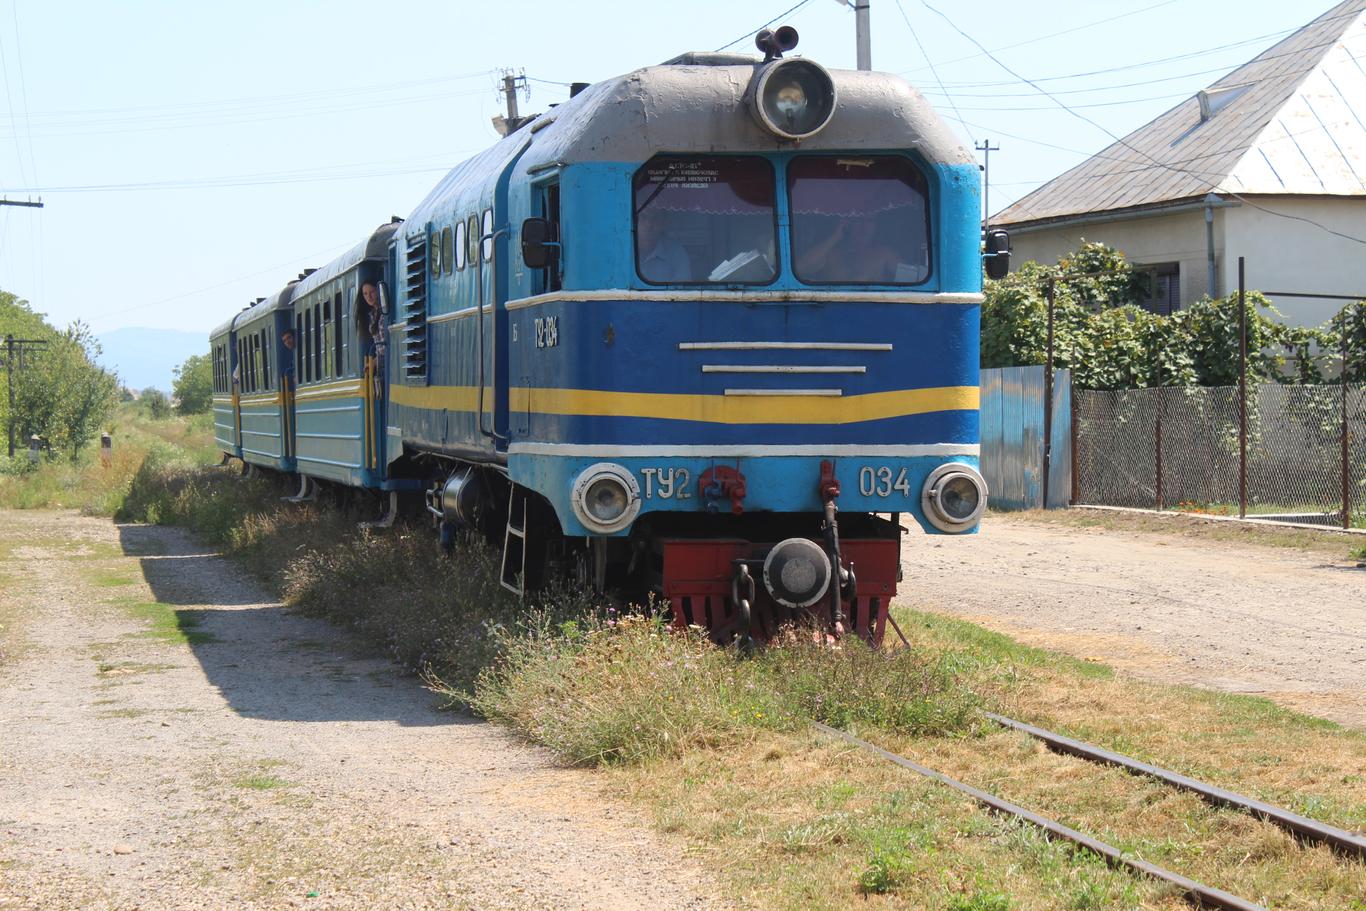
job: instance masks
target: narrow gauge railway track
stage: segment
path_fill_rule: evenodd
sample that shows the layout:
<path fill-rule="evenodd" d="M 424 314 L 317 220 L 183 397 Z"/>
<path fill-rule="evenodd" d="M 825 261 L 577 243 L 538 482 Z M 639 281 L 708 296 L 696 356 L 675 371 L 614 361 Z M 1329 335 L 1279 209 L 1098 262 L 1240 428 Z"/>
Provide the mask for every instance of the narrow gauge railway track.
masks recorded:
<path fill-rule="evenodd" d="M 1115 766 L 1152 778 L 1176 788 L 1194 793 L 1212 805 L 1243 810 L 1258 818 L 1283 828 L 1301 840 L 1328 845 L 1337 852 L 1366 860 L 1366 836 L 1331 826 L 1248 796 L 1217 787 L 1160 767 L 1094 745 L 993 713 L 987 713 L 988 718 L 999 725 L 1028 735 L 1046 744 L 1051 750 L 1093 762 Z"/>
<path fill-rule="evenodd" d="M 1263 801 L 1217 787 L 1140 760 L 1003 716 L 989 712 L 987 717 L 997 724 L 1040 740 L 1052 750 L 1095 763 L 1116 766 L 1192 793 L 1215 806 L 1238 809 L 1283 828 L 1301 840 L 1327 845 L 1339 853 L 1366 861 L 1366 837 L 1313 820 Z M 1021 819 L 1043 830 L 1051 837 L 1063 839 L 1096 853 L 1109 864 L 1176 886 L 1184 898 L 1196 906 L 1241 911 L 1267 911 L 1262 906 L 1129 855 L 1118 848 L 1053 820 L 886 750 L 846 732 L 813 721 L 815 728 L 967 795 L 990 810 Z"/>
<path fill-rule="evenodd" d="M 1101 857 L 1111 866 L 1125 869 L 1175 886 L 1185 899 L 1197 907 L 1224 909 L 1228 911 L 1269 911 L 1265 907 L 1176 873 L 1130 856 L 1118 848 L 984 791 L 966 784 L 845 732 L 814 721 L 813 726 L 827 735 L 838 738 L 907 769 L 967 795 L 990 810 L 1018 818 L 1041 829 L 1051 837 L 1065 840 L 1089 850 Z"/>

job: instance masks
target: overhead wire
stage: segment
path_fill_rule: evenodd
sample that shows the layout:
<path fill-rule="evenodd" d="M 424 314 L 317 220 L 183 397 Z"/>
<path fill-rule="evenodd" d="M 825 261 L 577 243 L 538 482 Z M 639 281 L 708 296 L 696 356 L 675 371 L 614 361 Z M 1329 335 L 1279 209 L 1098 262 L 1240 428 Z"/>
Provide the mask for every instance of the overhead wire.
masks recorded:
<path fill-rule="evenodd" d="M 1142 87 L 1189 79 L 1194 77 L 1218 73 L 1227 74 L 1231 72 L 1230 66 L 1220 66 L 1197 71 L 1139 81 L 1083 88 L 1054 90 L 1053 95 L 1064 95 L 1090 94 L 1128 88 Z M 1031 97 L 1038 93 L 1032 91 L 1022 92 L 968 92 L 958 91 L 954 93 L 960 98 L 984 98 Z M 1263 62 L 1280 58 L 1289 54 L 1260 58 Z M 933 90 L 921 89 L 924 94 L 935 94 Z"/>
<path fill-rule="evenodd" d="M 108 120 L 92 123 L 87 119 L 52 123 L 47 126 L 58 127 L 94 126 L 94 129 L 80 129 L 43 131 L 43 135 L 50 137 L 66 137 L 153 132 L 248 124 L 322 117 L 335 114 L 429 103 L 442 99 L 470 97 L 484 94 L 484 90 L 472 91 L 428 93 L 391 98 L 380 98 L 357 104 L 312 105 L 296 109 L 228 111 L 166 117 L 128 118 L 121 120 Z"/>
<path fill-rule="evenodd" d="M 23 63 L 22 44 L 17 7 L 17 0 L 12 0 L 11 5 L 14 28 L 16 61 L 19 73 L 20 96 L 23 112 L 28 153 L 29 157 L 30 171 L 35 182 L 39 180 L 36 158 L 33 147 L 29 107 L 27 98 L 25 68 Z"/>
<path fill-rule="evenodd" d="M 957 115 L 958 111 L 955 99 L 947 91 L 937 69 L 929 56 L 902 5 L 901 0 L 895 0 L 895 4 L 923 57 L 926 61 L 936 81 L 947 98 Z M 960 114 L 959 123 L 963 122 Z M 972 138 L 970 133 L 968 138 Z"/>
<path fill-rule="evenodd" d="M 396 176 L 423 173 L 445 173 L 450 170 L 449 159 L 475 150 L 461 149 L 410 160 L 412 166 L 400 167 L 381 167 L 395 162 L 380 162 L 330 166 L 319 168 L 220 176 L 97 184 L 88 184 L 1 189 L 0 192 L 19 193 L 75 193 L 162 190 L 208 189 L 259 186 L 287 183 L 305 183 Z M 440 158 L 441 164 L 420 167 L 416 162 Z"/>
<path fill-rule="evenodd" d="M 998 52 L 1017 48 L 1110 23 L 1175 3 L 1178 0 L 1160 0 L 1162 1 L 1134 10 L 1075 26 L 994 49 Z M 983 54 L 979 53 L 940 62 L 944 66 L 980 58 Z M 902 71 L 902 74 L 917 72 L 922 67 L 910 70 Z"/>
<path fill-rule="evenodd" d="M 320 258 L 347 248 L 355 244 L 353 239 L 312 253 L 297 257 L 285 262 L 226 280 L 216 284 L 121 309 L 93 315 L 88 318 L 91 323 L 112 317 L 210 292 L 232 285 L 249 278 L 283 269 L 291 269 L 304 262 L 313 262 Z"/>
<path fill-rule="evenodd" d="M 726 44 L 716 48 L 714 52 L 721 52 L 747 39 L 780 20 L 795 13 L 803 7 L 809 4 L 813 0 L 802 0 L 754 29 L 749 31 Z"/>
<path fill-rule="evenodd" d="M 1205 49 L 1183 53 L 1167 57 L 1093 70 L 1033 78 L 1033 83 L 1053 82 L 1144 68 L 1206 56 L 1224 51 L 1261 43 L 1268 39 L 1285 37 L 1300 29 L 1291 28 L 1265 34 Z M 986 88 L 1018 85 L 1021 79 L 1001 81 L 981 81 L 954 83 L 948 85 L 957 88 Z M 1354 13 L 1320 20 L 1326 22 L 1358 15 Z M 898 74 L 905 75 L 915 71 L 906 69 Z M 989 57 L 992 53 L 983 48 L 983 53 Z M 1327 45 L 1313 45 L 1309 49 Z M 993 62 L 1001 63 L 993 57 Z"/>
<path fill-rule="evenodd" d="M 1152 162 L 1157 167 L 1192 176 L 1201 177 L 1207 176 L 1160 160 L 1115 134 L 1094 120 L 1078 112 L 1035 82 L 1017 72 L 998 58 L 945 14 L 925 0 L 919 0 L 923 5 L 941 18 L 960 35 L 978 48 L 998 66 L 1020 81 L 1034 88 L 1063 110 L 1104 133 L 1117 143 Z M 1366 238 L 1361 238 L 1329 227 L 1309 218 L 1276 211 L 1260 205 L 1233 191 L 1220 190 L 1244 204 L 1270 215 L 1309 224 L 1335 236 L 1366 246 Z"/>
<path fill-rule="evenodd" d="M 1113 107 L 1189 98 L 1193 96 L 1188 92 L 1181 92 L 1141 98 L 1077 104 L 1071 106 L 1076 109 L 1087 109 Z M 1028 112 L 1053 110 L 1053 106 L 963 106 L 961 110 L 980 112 Z"/>

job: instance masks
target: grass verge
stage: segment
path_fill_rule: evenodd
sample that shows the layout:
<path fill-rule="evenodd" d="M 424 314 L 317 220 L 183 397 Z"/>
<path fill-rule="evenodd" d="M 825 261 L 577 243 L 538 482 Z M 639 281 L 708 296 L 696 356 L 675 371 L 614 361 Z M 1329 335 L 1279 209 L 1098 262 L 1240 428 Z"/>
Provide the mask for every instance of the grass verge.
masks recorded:
<path fill-rule="evenodd" d="M 1137 683 L 1098 665 L 1032 649 L 971 624 L 926 613 L 899 613 L 913 647 L 875 652 L 852 642 L 835 652 L 798 637 L 749 659 L 711 646 L 698 636 L 669 633 L 653 618 L 620 617 L 582 597 L 553 591 L 532 606 L 516 605 L 497 585 L 493 556 L 473 545 L 445 557 L 421 525 L 368 534 L 355 529 L 364 507 L 280 504 L 281 484 L 242 481 L 229 471 L 147 461 L 131 484 L 121 517 L 188 525 L 244 562 L 294 607 L 344 623 L 404 665 L 426 672 L 436 688 L 579 764 L 598 765 L 622 794 L 646 806 L 748 906 L 760 908 L 947 908 L 956 910 L 1184 908 L 1181 899 L 1150 883 L 1107 869 L 1093 857 L 1043 840 L 1034 830 L 984 814 L 963 799 L 810 730 L 807 720 L 824 720 L 1103 838 L 1145 858 L 1276 908 L 1366 908 L 1366 868 L 1299 844 L 1268 825 L 1120 772 L 1053 755 L 1031 740 L 987 725 L 979 712 L 985 707 L 1060 730 L 1350 828 L 1366 826 L 1366 736 L 1282 709 L 1264 700 Z"/>
<path fill-rule="evenodd" d="M 0 508 L 28 509 L 49 508 L 74 508 L 91 515 L 114 515 L 121 507 L 139 470 L 148 459 L 157 464 L 207 465 L 220 458 L 212 442 L 212 416 L 208 414 L 151 419 L 135 402 L 120 405 L 110 423 L 114 444 L 108 465 L 101 460 L 97 446 L 88 446 L 75 462 L 65 459 L 41 461 L 34 466 L 23 452 L 12 460 L 0 453 Z"/>

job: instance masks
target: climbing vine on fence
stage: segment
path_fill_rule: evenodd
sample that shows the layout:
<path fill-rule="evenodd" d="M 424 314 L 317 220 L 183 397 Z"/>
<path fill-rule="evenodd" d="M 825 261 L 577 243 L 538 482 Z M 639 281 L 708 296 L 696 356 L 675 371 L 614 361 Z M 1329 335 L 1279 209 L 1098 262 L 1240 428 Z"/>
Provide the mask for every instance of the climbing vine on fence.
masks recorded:
<path fill-rule="evenodd" d="M 982 312 L 981 356 L 983 368 L 1044 364 L 1047 346 L 1047 292 L 1054 288 L 1054 364 L 1060 368 L 1071 368 L 1077 386 L 1089 389 L 1124 389 L 1157 386 L 1230 386 L 1238 383 L 1239 329 L 1237 295 L 1197 301 L 1166 317 L 1137 306 L 1147 293 L 1147 275 L 1134 269 L 1121 252 L 1099 243 L 1086 243 L 1052 267 L 1029 261 L 1000 282 L 988 282 Z M 1263 295 L 1253 290 L 1245 295 L 1249 383 L 1322 383 L 1324 354 L 1338 354 L 1345 335 L 1351 353 L 1347 375 L 1352 382 L 1366 381 L 1366 303 L 1349 304 L 1326 326 L 1314 328 L 1287 326 L 1275 319 L 1279 314 Z"/>

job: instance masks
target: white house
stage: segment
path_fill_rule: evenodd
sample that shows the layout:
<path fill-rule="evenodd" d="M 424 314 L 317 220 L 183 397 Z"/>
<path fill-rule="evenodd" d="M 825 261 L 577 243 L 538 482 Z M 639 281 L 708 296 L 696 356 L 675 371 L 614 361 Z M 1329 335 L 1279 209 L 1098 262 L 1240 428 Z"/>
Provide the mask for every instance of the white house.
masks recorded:
<path fill-rule="evenodd" d="M 1163 313 L 1206 295 L 1219 296 L 1237 289 L 1237 257 L 1245 257 L 1248 288 L 1273 291 L 1366 296 L 1366 0 L 1346 0 L 1228 75 L 992 217 L 991 224 L 1011 231 L 1015 264 L 1031 259 L 1049 263 L 1076 248 L 1083 238 L 1117 247 L 1154 274 L 1152 308 Z M 1343 301 L 1278 298 L 1276 305 L 1291 323 L 1317 326 L 1342 307 Z"/>

